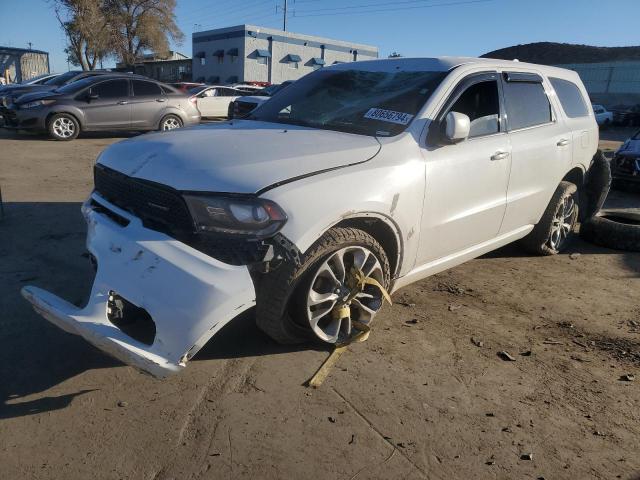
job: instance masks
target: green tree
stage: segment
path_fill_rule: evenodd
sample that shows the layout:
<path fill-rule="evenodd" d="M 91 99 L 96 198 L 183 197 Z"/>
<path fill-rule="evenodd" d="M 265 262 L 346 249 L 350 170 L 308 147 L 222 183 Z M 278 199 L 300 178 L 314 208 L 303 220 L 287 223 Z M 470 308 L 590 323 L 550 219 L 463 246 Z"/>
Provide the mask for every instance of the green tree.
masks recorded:
<path fill-rule="evenodd" d="M 117 57 L 127 66 L 132 66 L 145 51 L 150 51 L 160 56 L 168 52 L 171 40 L 179 44 L 184 37 L 176 22 L 175 12 L 176 0 L 104 0 L 106 16 L 110 25 L 111 42 Z"/>

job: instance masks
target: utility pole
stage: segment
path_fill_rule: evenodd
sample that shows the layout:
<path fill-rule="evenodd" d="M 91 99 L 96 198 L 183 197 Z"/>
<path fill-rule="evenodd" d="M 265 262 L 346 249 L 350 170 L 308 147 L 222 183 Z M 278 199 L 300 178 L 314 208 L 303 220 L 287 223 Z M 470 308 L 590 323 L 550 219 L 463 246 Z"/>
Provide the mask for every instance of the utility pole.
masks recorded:
<path fill-rule="evenodd" d="M 284 0 L 283 23 L 283 30 L 286 31 L 287 29 L 287 16 L 288 4 L 288 0 Z"/>

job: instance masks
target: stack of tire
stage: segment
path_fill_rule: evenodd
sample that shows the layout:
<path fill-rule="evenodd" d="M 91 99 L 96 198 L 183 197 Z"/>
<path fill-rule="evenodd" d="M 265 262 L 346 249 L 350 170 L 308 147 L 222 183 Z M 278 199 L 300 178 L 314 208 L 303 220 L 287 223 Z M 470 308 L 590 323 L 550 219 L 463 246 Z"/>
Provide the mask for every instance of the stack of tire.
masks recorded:
<path fill-rule="evenodd" d="M 640 252 L 640 209 L 636 212 L 624 209 L 601 209 L 608 194 L 612 180 L 609 162 L 599 150 L 595 156 L 586 180 L 586 214 L 580 226 L 580 234 L 583 239 L 593 244 L 618 250 Z"/>

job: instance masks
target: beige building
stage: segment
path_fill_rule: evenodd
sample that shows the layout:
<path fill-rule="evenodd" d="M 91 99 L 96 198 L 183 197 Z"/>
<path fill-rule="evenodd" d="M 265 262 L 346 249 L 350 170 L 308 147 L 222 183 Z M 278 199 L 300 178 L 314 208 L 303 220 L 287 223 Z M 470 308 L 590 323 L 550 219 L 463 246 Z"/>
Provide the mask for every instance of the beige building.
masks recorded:
<path fill-rule="evenodd" d="M 8 47 L 0 47 L 0 75 L 10 83 L 15 83 L 30 79 L 37 76 L 49 73 L 49 56 L 48 52 L 37 50 Z"/>
<path fill-rule="evenodd" d="M 257 82 L 280 83 L 286 80 L 294 80 L 326 65 L 378 58 L 378 48 L 374 46 L 299 34 L 251 25 L 241 25 L 232 27 L 194 33 L 192 38 L 193 46 L 193 80 L 211 83 L 232 83 L 253 81 Z"/>

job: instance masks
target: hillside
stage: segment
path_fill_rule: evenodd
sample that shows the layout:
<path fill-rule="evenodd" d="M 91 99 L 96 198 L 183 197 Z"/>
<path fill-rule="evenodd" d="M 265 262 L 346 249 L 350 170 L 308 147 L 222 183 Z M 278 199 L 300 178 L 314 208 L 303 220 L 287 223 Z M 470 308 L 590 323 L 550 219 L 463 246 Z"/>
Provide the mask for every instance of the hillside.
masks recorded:
<path fill-rule="evenodd" d="M 510 60 L 515 59 L 525 62 L 554 65 L 572 63 L 591 63 L 630 60 L 640 60 L 640 46 L 618 47 L 598 47 L 594 46 L 547 42 L 539 42 L 508 47 L 486 53 L 482 57 Z"/>

